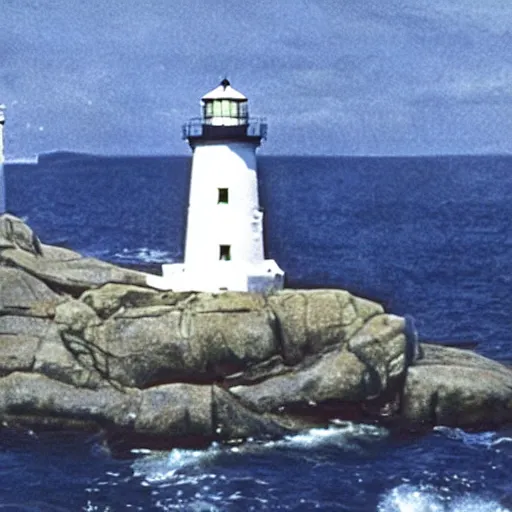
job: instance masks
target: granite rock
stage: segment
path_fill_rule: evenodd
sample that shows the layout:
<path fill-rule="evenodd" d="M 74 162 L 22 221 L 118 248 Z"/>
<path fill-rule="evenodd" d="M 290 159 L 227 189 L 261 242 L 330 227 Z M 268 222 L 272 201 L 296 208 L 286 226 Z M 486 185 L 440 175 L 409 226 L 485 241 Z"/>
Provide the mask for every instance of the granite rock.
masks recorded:
<path fill-rule="evenodd" d="M 506 367 L 470 351 L 419 343 L 409 320 L 385 312 L 380 305 L 341 290 L 285 290 L 268 295 L 241 293 L 160 292 L 147 287 L 144 273 L 126 269 L 43 244 L 26 224 L 9 214 L 0 217 L 0 419 L 4 424 L 46 428 L 102 430 L 109 437 L 129 439 L 139 446 L 154 443 L 165 446 L 206 444 L 215 440 L 227 442 L 252 437 L 276 437 L 311 426 L 324 426 L 335 420 L 353 420 L 419 428 L 445 425 L 476 429 L 505 425 L 512 420 L 512 372 Z"/>

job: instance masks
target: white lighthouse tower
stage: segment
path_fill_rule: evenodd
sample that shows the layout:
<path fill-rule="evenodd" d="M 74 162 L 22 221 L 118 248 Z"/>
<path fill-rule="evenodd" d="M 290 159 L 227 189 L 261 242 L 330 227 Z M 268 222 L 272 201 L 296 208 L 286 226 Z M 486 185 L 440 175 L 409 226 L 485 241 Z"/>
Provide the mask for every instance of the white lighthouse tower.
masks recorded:
<path fill-rule="evenodd" d="M 263 233 L 263 213 L 259 203 L 258 194 L 256 150 L 266 136 L 267 126 L 264 119 L 249 118 L 247 98 L 231 86 L 225 78 L 220 85 L 202 98 L 202 117 L 193 119 L 183 126 L 183 138 L 188 140 L 193 152 L 184 263 L 162 265 L 162 276 L 148 276 L 147 284 L 160 289 L 206 291 L 213 292 L 227 290 L 267 292 L 284 287 L 284 274 L 275 261 L 265 259 Z"/>
<path fill-rule="evenodd" d="M 6 212 L 6 194 L 5 189 L 4 166 L 4 124 L 5 120 L 4 113 L 4 106 L 0 104 L 0 215 Z"/>

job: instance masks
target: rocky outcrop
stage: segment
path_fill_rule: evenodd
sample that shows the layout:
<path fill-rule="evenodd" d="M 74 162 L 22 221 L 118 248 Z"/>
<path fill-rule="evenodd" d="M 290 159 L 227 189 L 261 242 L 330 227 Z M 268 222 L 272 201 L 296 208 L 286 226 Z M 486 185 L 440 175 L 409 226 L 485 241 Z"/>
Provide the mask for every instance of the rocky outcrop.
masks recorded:
<path fill-rule="evenodd" d="M 421 424 L 455 426 L 480 429 L 495 428 L 510 422 L 512 417 L 512 390 L 511 369 L 472 352 L 446 347 L 424 344 L 422 348 L 424 357 L 408 369 L 402 401 L 401 414 L 405 422 L 417 425 Z"/>
<path fill-rule="evenodd" d="M 0 216 L 0 417 L 5 424 L 58 428 L 102 429 L 108 435 L 142 444 L 191 445 L 252 437 L 279 436 L 311 425 L 325 425 L 333 419 L 351 419 L 419 427 L 441 424 L 475 428 L 501 425 L 512 420 L 512 372 L 501 365 L 470 352 L 419 343 L 409 320 L 386 313 L 380 305 L 339 290 L 286 290 L 270 295 L 226 292 L 221 294 L 160 292 L 146 287 L 144 274 L 80 256 L 76 253 L 42 244 L 28 226 L 13 216 Z"/>
<path fill-rule="evenodd" d="M 0 217 L 0 257 L 2 265 L 22 268 L 28 273 L 36 277 L 47 284 L 51 288 L 55 288 L 62 292 L 68 292 L 74 294 L 111 282 L 145 285 L 145 277 L 143 273 L 125 269 L 91 258 L 85 258 L 70 250 L 42 244 L 30 228 L 19 219 L 9 214 L 5 214 Z"/>

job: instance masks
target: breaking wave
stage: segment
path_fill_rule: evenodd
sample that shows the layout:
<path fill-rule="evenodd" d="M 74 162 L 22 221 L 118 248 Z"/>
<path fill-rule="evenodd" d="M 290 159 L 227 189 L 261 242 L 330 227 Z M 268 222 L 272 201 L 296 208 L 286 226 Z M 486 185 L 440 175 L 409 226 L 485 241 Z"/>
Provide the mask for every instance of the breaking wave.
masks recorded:
<path fill-rule="evenodd" d="M 168 452 L 145 450 L 132 450 L 133 453 L 141 456 L 132 465 L 134 476 L 143 478 L 146 483 L 155 483 L 174 479 L 181 470 L 191 467 L 198 467 L 214 460 L 223 450 L 218 444 L 214 443 L 211 447 L 206 450 L 198 450 L 174 449 Z"/>
<path fill-rule="evenodd" d="M 147 247 L 140 247 L 138 248 L 125 248 L 120 251 L 115 252 L 104 249 L 88 251 L 87 250 L 81 251 L 85 254 L 100 259 L 109 260 L 115 263 L 124 264 L 153 264 L 174 263 L 176 259 L 175 255 L 168 251 L 156 249 L 152 249 Z"/>
<path fill-rule="evenodd" d="M 473 433 L 467 432 L 459 428 L 451 428 L 442 426 L 434 427 L 434 431 L 446 437 L 446 438 L 458 441 L 469 447 L 478 448 L 485 448 L 494 450 L 498 452 L 503 452 L 512 455 L 512 433 L 495 432 L 493 431 Z"/>
<path fill-rule="evenodd" d="M 126 248 L 121 251 L 114 254 L 113 259 L 122 262 L 137 263 L 141 262 L 146 263 L 174 263 L 175 258 L 171 253 L 167 251 L 144 247 L 140 248 L 128 249 Z"/>
<path fill-rule="evenodd" d="M 350 422 L 345 422 L 325 428 L 315 428 L 293 435 L 287 436 L 279 440 L 262 442 L 250 440 L 243 444 L 234 446 L 227 446 L 214 443 L 206 450 L 174 449 L 170 451 L 133 450 L 133 453 L 140 456 L 133 464 L 134 475 L 142 477 L 148 482 L 159 482 L 163 480 L 172 479 L 183 469 L 191 467 L 200 467 L 213 462 L 219 457 L 231 457 L 244 456 L 252 454 L 262 454 L 276 450 L 298 450 L 303 451 L 321 448 L 340 448 L 346 451 L 359 452 L 370 443 L 381 441 L 388 437 L 388 431 L 384 428 L 371 425 L 358 424 Z"/>
<path fill-rule="evenodd" d="M 324 447 L 336 447 L 351 451 L 359 451 L 369 443 L 380 441 L 388 437 L 389 431 L 384 428 L 372 425 L 361 424 L 349 422 L 332 422 L 335 423 L 328 428 L 314 428 L 291 436 L 287 436 L 280 440 L 265 443 L 265 448 L 281 448 L 308 449 Z"/>
<path fill-rule="evenodd" d="M 510 512 L 510 509 L 502 507 L 499 503 L 493 500 L 489 500 L 470 493 L 460 496 L 454 496 L 450 494 L 447 488 L 442 489 L 438 489 L 432 486 L 416 486 L 408 484 L 404 484 L 394 488 L 384 496 L 377 509 L 378 512 Z"/>
<path fill-rule="evenodd" d="M 142 450 L 133 451 L 138 457 L 132 464 L 133 475 L 139 481 L 141 486 L 151 491 L 155 506 L 160 510 L 210 511 L 239 510 L 294 510 L 297 504 L 305 510 L 322 508 L 322 503 L 317 496 L 297 495 L 293 489 L 290 500 L 294 505 L 284 503 L 280 488 L 275 486 L 276 476 L 283 477 L 279 470 L 269 469 L 278 461 L 285 461 L 293 467 L 305 460 L 316 459 L 314 463 L 323 467 L 327 462 L 315 458 L 319 452 L 330 453 L 336 449 L 348 454 L 362 449 L 362 445 L 384 439 L 388 435 L 385 429 L 364 425 L 345 423 L 322 429 L 316 428 L 275 441 L 260 442 L 253 440 L 234 446 L 213 444 L 206 450 L 173 449 L 169 452 Z"/>
<path fill-rule="evenodd" d="M 142 486 L 150 490 L 160 510 L 226 510 L 239 507 L 255 510 L 305 510 L 322 508 L 346 510 L 318 495 L 303 488 L 295 496 L 295 501 L 289 496 L 283 504 L 283 496 L 273 488 L 274 475 L 267 472 L 270 465 L 279 460 L 281 465 L 301 466 L 306 461 L 310 469 L 322 467 L 323 471 L 332 468 L 331 478 L 345 479 L 343 485 L 352 485 L 355 490 L 372 484 L 356 471 L 352 475 L 340 474 L 331 466 L 324 454 L 336 454 L 348 461 L 371 460 L 371 446 L 375 443 L 379 451 L 389 437 L 389 432 L 381 427 L 344 422 L 340 422 L 325 429 L 315 428 L 274 441 L 250 441 L 236 446 L 213 444 L 206 450 L 176 449 L 169 451 L 134 450 L 138 458 L 132 462 L 133 475 Z M 419 483 L 403 476 L 401 483 L 389 481 L 390 486 L 374 499 L 373 504 L 364 503 L 354 510 L 384 512 L 511 512 L 507 499 L 499 501 L 495 493 L 488 494 L 478 481 L 464 473 L 444 475 L 442 482 L 435 472 L 421 474 Z M 496 451 L 512 445 L 512 439 L 494 432 L 470 434 L 458 429 L 440 427 L 436 429 L 438 434 L 478 450 L 486 449 Z M 268 469 L 259 474 L 258 469 L 260 465 Z M 241 468 L 252 468 L 249 472 Z"/>

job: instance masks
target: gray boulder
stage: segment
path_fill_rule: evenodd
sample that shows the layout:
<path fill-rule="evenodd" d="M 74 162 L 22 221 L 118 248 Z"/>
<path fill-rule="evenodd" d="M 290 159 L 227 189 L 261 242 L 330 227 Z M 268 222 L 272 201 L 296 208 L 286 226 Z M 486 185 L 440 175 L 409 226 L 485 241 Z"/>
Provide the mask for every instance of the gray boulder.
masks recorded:
<path fill-rule="evenodd" d="M 92 258 L 84 258 L 72 251 L 42 244 L 29 227 L 19 219 L 9 214 L 0 215 L 0 265 L 11 266 L 23 269 L 53 288 L 57 288 L 63 292 L 76 293 L 110 282 L 126 283 L 144 285 L 146 277 L 144 273 L 121 268 Z"/>
<path fill-rule="evenodd" d="M 475 429 L 486 429 L 499 427 L 510 422 L 512 417 L 512 381 L 510 369 L 470 351 L 465 351 L 447 347 L 424 344 L 422 348 L 424 357 L 409 368 L 403 393 L 402 416 L 407 423 L 413 425 L 439 425 Z"/>
<path fill-rule="evenodd" d="M 504 366 L 467 351 L 418 343 L 414 329 L 406 319 L 386 313 L 380 305 L 339 290 L 286 290 L 269 295 L 227 292 L 221 294 L 160 292 L 145 286 L 145 274 L 82 257 L 75 253 L 42 244 L 26 224 L 13 216 L 0 216 L 0 419 L 4 424 L 46 428 L 101 430 L 108 436 L 142 445 L 193 445 L 253 437 L 275 437 L 311 426 L 326 425 L 334 419 L 380 422 L 412 428 L 428 428 L 439 424 L 477 429 L 506 424 L 512 420 L 512 372 Z"/>

